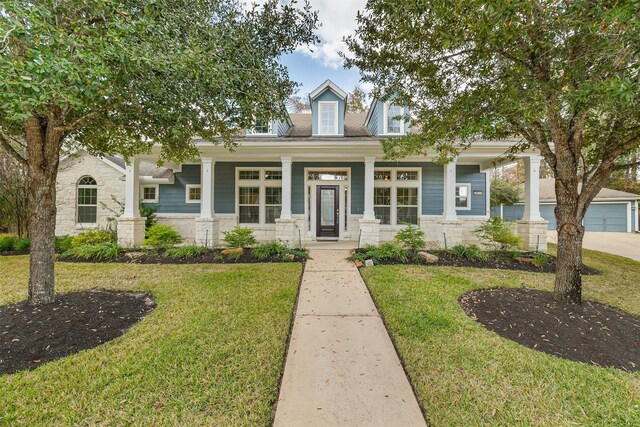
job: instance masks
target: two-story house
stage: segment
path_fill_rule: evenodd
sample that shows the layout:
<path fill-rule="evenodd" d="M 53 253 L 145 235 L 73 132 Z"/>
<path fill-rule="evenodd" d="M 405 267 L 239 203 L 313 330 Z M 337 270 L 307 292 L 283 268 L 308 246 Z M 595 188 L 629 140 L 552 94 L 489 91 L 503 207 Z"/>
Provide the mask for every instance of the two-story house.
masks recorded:
<path fill-rule="evenodd" d="M 489 216 L 490 169 L 496 159 L 517 141 L 477 141 L 453 162 L 443 165 L 434 163 L 432 156 L 416 156 L 397 161 L 385 161 L 380 142 L 381 138 L 392 138 L 412 132 L 409 123 L 400 118 L 407 110 L 391 102 L 373 101 L 367 114 L 346 113 L 347 93 L 328 79 L 310 94 L 311 114 L 291 114 L 287 120 L 260 123 L 237 138 L 238 148 L 232 151 L 206 140 L 195 141 L 201 156 L 190 163 L 154 167 L 160 149 L 131 160 L 128 165 L 118 157 L 95 158 L 87 154 L 63 162 L 58 181 L 58 234 L 72 234 L 87 227 L 104 226 L 116 206 L 114 200 L 124 200 L 124 213 L 117 218 L 118 238 L 123 245 L 140 245 L 144 237 L 144 219 L 140 217 L 139 202 L 156 205 L 158 221 L 174 226 L 187 241 L 209 245 L 220 244 L 222 233 L 239 225 L 251 228 L 259 240 L 281 240 L 293 243 L 329 240 L 351 241 L 354 246 L 390 241 L 405 223 L 415 224 L 424 230 L 428 244 L 440 246 L 476 241 L 474 229 Z M 539 155 L 532 151 L 521 154 L 526 163 L 525 212 L 517 227 L 527 246 L 546 248 L 546 222 L 541 218 L 538 205 Z"/>

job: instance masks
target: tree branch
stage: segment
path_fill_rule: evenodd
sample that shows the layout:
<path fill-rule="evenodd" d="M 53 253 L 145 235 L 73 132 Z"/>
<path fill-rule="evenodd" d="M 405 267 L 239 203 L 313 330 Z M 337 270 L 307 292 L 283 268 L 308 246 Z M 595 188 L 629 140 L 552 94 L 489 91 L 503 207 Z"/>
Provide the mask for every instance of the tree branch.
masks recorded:
<path fill-rule="evenodd" d="M 0 144 L 5 151 L 12 157 L 22 165 L 26 167 L 27 165 L 26 159 L 19 153 L 15 149 L 9 142 L 4 134 L 0 133 Z"/>

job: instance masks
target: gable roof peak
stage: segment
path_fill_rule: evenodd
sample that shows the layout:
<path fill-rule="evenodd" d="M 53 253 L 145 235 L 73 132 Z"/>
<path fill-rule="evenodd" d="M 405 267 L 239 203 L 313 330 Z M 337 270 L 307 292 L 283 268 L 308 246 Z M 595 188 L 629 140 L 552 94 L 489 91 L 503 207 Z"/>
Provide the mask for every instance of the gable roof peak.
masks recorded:
<path fill-rule="evenodd" d="M 312 101 L 320 95 L 326 90 L 328 89 L 332 90 L 335 94 L 343 100 L 346 101 L 348 94 L 338 86 L 329 79 L 328 78 L 325 82 L 320 85 L 309 94 L 310 101 Z"/>

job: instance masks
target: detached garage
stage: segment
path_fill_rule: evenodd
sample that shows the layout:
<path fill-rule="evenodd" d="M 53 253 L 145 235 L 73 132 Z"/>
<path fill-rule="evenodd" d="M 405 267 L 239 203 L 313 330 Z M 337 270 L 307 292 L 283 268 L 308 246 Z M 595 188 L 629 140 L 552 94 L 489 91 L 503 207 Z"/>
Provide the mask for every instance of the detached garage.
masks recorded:
<path fill-rule="evenodd" d="M 627 232 L 638 231 L 638 202 L 640 195 L 604 188 L 598 194 L 587 210 L 584 220 L 585 231 L 614 232 Z M 549 230 L 556 230 L 556 224 L 554 210 L 556 204 L 554 179 L 540 179 L 540 212 L 542 217 L 549 222 L 548 226 Z M 510 206 L 497 206 L 492 208 L 492 215 L 501 217 L 508 220 L 522 220 L 524 205 L 518 204 Z"/>

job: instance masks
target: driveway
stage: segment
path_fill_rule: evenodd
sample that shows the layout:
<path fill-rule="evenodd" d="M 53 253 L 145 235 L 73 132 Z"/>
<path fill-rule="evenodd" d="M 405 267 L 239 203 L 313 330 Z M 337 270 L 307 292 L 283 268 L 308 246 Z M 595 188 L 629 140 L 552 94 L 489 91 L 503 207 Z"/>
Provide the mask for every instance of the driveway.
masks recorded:
<path fill-rule="evenodd" d="M 636 233 L 600 232 L 585 232 L 583 243 L 583 248 L 605 252 L 633 259 L 640 262 L 640 234 Z M 548 241 L 552 243 L 557 243 L 557 234 L 555 230 L 548 231 Z"/>

